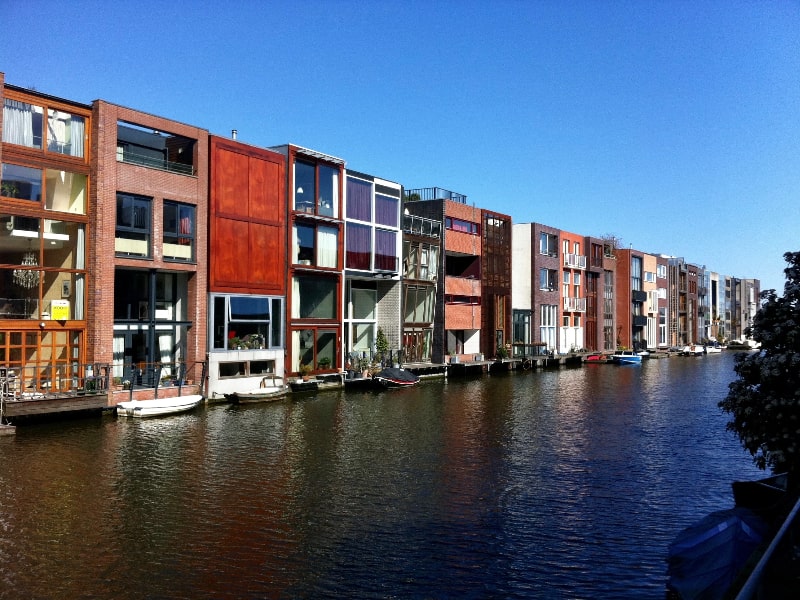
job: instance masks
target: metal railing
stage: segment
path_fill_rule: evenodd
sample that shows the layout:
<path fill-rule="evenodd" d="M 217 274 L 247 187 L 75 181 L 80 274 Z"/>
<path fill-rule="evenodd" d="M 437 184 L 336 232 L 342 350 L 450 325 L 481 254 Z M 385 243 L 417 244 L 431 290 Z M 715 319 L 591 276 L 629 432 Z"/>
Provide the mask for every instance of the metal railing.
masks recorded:
<path fill-rule="evenodd" d="M 173 162 L 165 159 L 133 153 L 133 152 L 126 151 L 118 155 L 118 161 L 120 162 L 138 165 L 175 173 L 187 175 L 195 175 L 194 165 Z"/>
<path fill-rule="evenodd" d="M 467 196 L 460 194 L 438 187 L 431 187 L 427 188 L 410 189 L 405 191 L 405 202 L 439 200 L 449 200 L 464 204 L 467 204 Z"/>
<path fill-rule="evenodd" d="M 83 394 L 105 393 L 109 386 L 110 365 L 103 363 L 30 363 L 23 365 L 9 365 L 0 367 L 0 393 L 7 400 L 19 400 L 39 398 L 49 396 Z"/>
<path fill-rule="evenodd" d="M 402 229 L 404 233 L 440 238 L 442 223 L 438 221 L 413 215 L 403 215 Z"/>

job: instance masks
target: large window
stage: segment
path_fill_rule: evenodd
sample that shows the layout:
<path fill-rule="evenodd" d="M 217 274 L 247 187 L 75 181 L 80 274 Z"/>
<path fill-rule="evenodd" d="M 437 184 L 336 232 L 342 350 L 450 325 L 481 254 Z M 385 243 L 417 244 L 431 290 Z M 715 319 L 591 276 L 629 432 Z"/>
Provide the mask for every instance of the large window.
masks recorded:
<path fill-rule="evenodd" d="M 642 267 L 642 261 L 641 257 L 633 256 L 631 259 L 631 289 L 635 291 L 642 291 L 642 276 L 643 272 Z"/>
<path fill-rule="evenodd" d="M 3 142 L 38 149 L 46 148 L 46 151 L 74 157 L 84 157 L 84 151 L 86 128 L 84 117 L 59 109 L 47 108 L 47 125 L 45 129 L 43 119 L 44 111 L 43 107 L 12 99 L 6 97 L 4 101 L 3 120 Z"/>
<path fill-rule="evenodd" d="M 372 230 L 370 226 L 351 223 L 346 223 L 346 268 L 358 270 L 369 270 L 371 266 L 372 240 L 371 238 Z"/>
<path fill-rule="evenodd" d="M 293 370 L 298 372 L 300 364 L 311 365 L 314 370 L 328 370 L 337 366 L 337 354 L 336 345 L 337 331 L 323 328 L 305 328 L 291 331 L 292 344 Z"/>
<path fill-rule="evenodd" d="M 297 223 L 293 229 L 293 264 L 332 268 L 336 268 L 338 264 L 338 228 L 308 223 Z"/>
<path fill-rule="evenodd" d="M 294 210 L 329 217 L 338 217 L 339 193 L 340 186 L 339 179 L 339 169 L 322 163 L 316 164 L 310 161 L 296 160 L 294 166 Z"/>
<path fill-rule="evenodd" d="M 556 291 L 558 282 L 558 270 L 542 268 L 540 271 L 540 289 L 548 291 Z"/>
<path fill-rule="evenodd" d="M 6 98 L 4 102 L 3 127 L 3 142 L 25 146 L 31 148 L 41 149 L 43 133 L 43 107 L 29 104 L 24 102 Z"/>
<path fill-rule="evenodd" d="M 2 182 L 0 186 L 0 192 L 4 197 L 39 202 L 44 198 L 44 209 L 77 214 L 85 214 L 86 209 L 87 175 L 56 169 L 41 169 L 7 163 L 2 165 Z"/>
<path fill-rule="evenodd" d="M 0 184 L 0 193 L 5 197 L 39 202 L 42 198 L 42 169 L 4 163 L 2 166 L 2 181 Z"/>
<path fill-rule="evenodd" d="M 389 231 L 377 229 L 375 231 L 375 270 L 389 271 L 394 272 L 398 272 L 397 241 L 397 233 L 393 231 Z"/>
<path fill-rule="evenodd" d="M 479 236 L 480 230 L 479 224 L 461 219 L 446 217 L 445 222 L 445 228 L 452 230 L 467 233 Z"/>
<path fill-rule="evenodd" d="M 557 256 L 558 248 L 558 237 L 555 235 L 542 232 L 540 235 L 540 253 L 543 254 L 553 256 Z"/>
<path fill-rule="evenodd" d="M 540 341 L 544 343 L 549 351 L 556 349 L 556 334 L 558 314 L 558 309 L 557 305 L 542 305 L 540 311 Z"/>
<path fill-rule="evenodd" d="M 294 276 L 292 284 L 292 292 L 293 296 L 292 307 L 292 318 L 313 319 L 337 319 L 336 303 L 337 299 L 337 284 L 335 279 L 313 276 Z"/>
<path fill-rule="evenodd" d="M 399 199 L 381 194 L 376 194 L 375 201 L 375 223 L 389 227 L 398 227 L 399 215 Z"/>
<path fill-rule="evenodd" d="M 217 295 L 211 297 L 212 306 L 211 329 L 214 350 L 235 350 L 278 349 L 283 347 L 283 299 L 278 297 L 239 295 Z"/>
<path fill-rule="evenodd" d="M 195 207 L 165 200 L 163 208 L 163 255 L 166 260 L 187 261 L 194 261 L 195 240 L 194 236 L 195 226 Z"/>
<path fill-rule="evenodd" d="M 369 222 L 372 218 L 372 183 L 363 180 L 347 177 L 347 208 L 346 215 L 348 219 L 352 219 Z"/>
<path fill-rule="evenodd" d="M 438 262 L 439 246 L 410 240 L 404 240 L 404 277 L 411 279 L 432 280 L 436 278 L 438 270 Z"/>
<path fill-rule="evenodd" d="M 405 287 L 404 312 L 404 321 L 408 324 L 425 324 L 433 322 L 434 315 L 435 291 L 435 286 L 415 286 L 409 285 Z"/>
<path fill-rule="evenodd" d="M 3 239 L 0 245 L 0 264 L 9 265 L 0 270 L 0 319 L 36 319 L 49 318 L 60 321 L 84 319 L 85 285 L 85 226 L 75 222 L 0 214 L 0 233 Z"/>
<path fill-rule="evenodd" d="M 121 193 L 117 193 L 117 200 L 115 250 L 116 254 L 121 256 L 144 257 L 150 257 L 151 215 L 151 209 L 152 199 L 144 197 Z"/>

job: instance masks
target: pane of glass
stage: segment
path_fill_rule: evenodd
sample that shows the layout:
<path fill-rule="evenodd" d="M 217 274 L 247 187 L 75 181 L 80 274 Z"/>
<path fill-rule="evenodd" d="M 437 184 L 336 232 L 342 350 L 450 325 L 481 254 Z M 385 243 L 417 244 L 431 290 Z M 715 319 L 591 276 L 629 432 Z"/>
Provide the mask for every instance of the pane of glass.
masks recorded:
<path fill-rule="evenodd" d="M 375 309 L 377 302 L 377 292 L 374 290 L 353 288 L 351 292 L 351 297 L 353 310 L 353 314 L 352 318 L 357 319 L 375 319 Z"/>
<path fill-rule="evenodd" d="M 315 235 L 314 226 L 296 225 L 295 228 L 296 250 L 297 264 L 312 265 L 314 262 L 314 243 Z"/>
<path fill-rule="evenodd" d="M 319 165 L 319 182 L 320 188 L 318 202 L 318 214 L 331 217 L 337 216 L 338 203 L 339 199 L 339 170 L 326 165 Z"/>
<path fill-rule="evenodd" d="M 301 318 L 318 318 L 331 319 L 336 318 L 336 285 L 334 280 L 306 277 L 295 277 L 299 299 L 299 311 L 297 316 Z"/>
<path fill-rule="evenodd" d="M 365 352 L 369 353 L 373 347 L 374 339 L 374 328 L 376 327 L 372 324 L 353 324 L 353 350 L 359 352 Z"/>
<path fill-rule="evenodd" d="M 317 335 L 316 350 L 317 368 L 324 370 L 336 368 L 336 331 L 318 331 Z"/>
<path fill-rule="evenodd" d="M 317 266 L 336 268 L 338 261 L 338 228 L 319 227 L 318 232 L 318 240 L 319 244 L 317 260 Z"/>
<path fill-rule="evenodd" d="M 283 319 L 282 300 L 276 298 L 272 300 L 272 315 L 273 317 L 271 321 L 271 340 L 270 347 L 277 348 L 281 347 L 283 344 L 282 335 L 283 325 L 282 327 Z"/>
<path fill-rule="evenodd" d="M 0 183 L 0 193 L 5 197 L 37 201 L 41 201 L 42 171 L 38 169 L 9 164 L 2 164 L 2 179 Z"/>
<path fill-rule="evenodd" d="M 4 102 L 3 125 L 3 132 L 2 136 L 3 142 L 41 149 L 42 145 L 42 132 L 43 108 L 19 101 L 6 98 Z"/>
<path fill-rule="evenodd" d="M 48 151 L 82 158 L 84 154 L 84 118 L 62 111 L 48 109 Z"/>
<path fill-rule="evenodd" d="M 295 210 L 311 213 L 313 214 L 316 194 L 315 191 L 315 168 L 314 164 L 304 162 L 300 161 L 296 161 L 294 170 L 295 180 L 294 194 L 295 202 L 294 206 Z"/>
<path fill-rule="evenodd" d="M 239 320 L 258 320 L 265 321 L 269 320 L 269 304 L 266 298 L 242 296 L 232 296 L 230 299 L 230 317 L 232 321 Z"/>
<path fill-rule="evenodd" d="M 51 169 L 46 169 L 45 174 L 45 208 L 49 210 L 79 214 L 86 214 L 86 183 L 87 179 L 86 175 Z"/>

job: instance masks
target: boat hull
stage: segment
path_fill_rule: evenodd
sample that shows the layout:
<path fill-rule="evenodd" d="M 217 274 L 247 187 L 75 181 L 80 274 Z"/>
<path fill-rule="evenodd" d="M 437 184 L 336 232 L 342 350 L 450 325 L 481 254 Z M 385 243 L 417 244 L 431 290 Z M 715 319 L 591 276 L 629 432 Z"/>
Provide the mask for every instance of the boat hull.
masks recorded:
<path fill-rule="evenodd" d="M 168 398 L 147 400 L 134 400 L 117 404 L 116 408 L 118 416 L 123 416 L 137 418 L 153 417 L 164 416 L 186 412 L 196 408 L 203 400 L 203 395 L 191 395 L 172 398 Z"/>
<path fill-rule="evenodd" d="M 282 399 L 286 396 L 288 391 L 284 386 L 280 388 L 271 389 L 259 388 L 254 390 L 230 393 L 224 395 L 228 400 L 235 404 L 245 404 L 269 402 Z"/>
<path fill-rule="evenodd" d="M 385 368 L 373 376 L 373 381 L 380 386 L 387 388 L 401 388 L 412 387 L 418 384 L 420 380 L 419 376 L 403 369 L 395 368 Z"/>

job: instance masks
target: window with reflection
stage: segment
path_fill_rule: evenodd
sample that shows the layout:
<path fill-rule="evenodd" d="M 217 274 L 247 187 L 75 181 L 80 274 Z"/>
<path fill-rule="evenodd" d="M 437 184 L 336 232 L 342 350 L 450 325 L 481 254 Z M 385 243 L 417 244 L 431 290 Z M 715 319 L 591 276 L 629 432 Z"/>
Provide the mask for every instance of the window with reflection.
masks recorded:
<path fill-rule="evenodd" d="M 336 330 L 311 327 L 292 331 L 291 335 L 293 364 L 293 371 L 298 372 L 300 364 L 311 365 L 313 370 L 329 370 L 337 367 L 337 352 L 336 341 L 338 334 Z"/>
<path fill-rule="evenodd" d="M 329 319 L 335 319 L 337 315 L 336 303 L 337 299 L 337 283 L 335 279 L 316 276 L 294 276 L 292 283 L 292 318 Z"/>
<path fill-rule="evenodd" d="M 339 176 L 339 168 L 324 164 L 299 159 L 294 162 L 294 210 L 310 214 L 338 218 L 339 192 L 340 187 Z"/>
<path fill-rule="evenodd" d="M 338 228 L 311 223 L 297 223 L 293 228 L 293 264 L 331 268 L 338 268 Z"/>
<path fill-rule="evenodd" d="M 8 98 L 4 99 L 3 125 L 2 142 L 40 149 L 42 145 L 43 111 L 42 107 Z"/>
<path fill-rule="evenodd" d="M 117 200 L 115 246 L 116 255 L 135 257 L 150 257 L 151 208 L 152 199 L 131 194 L 117 193 Z"/>
<path fill-rule="evenodd" d="M 47 146 L 48 151 L 78 157 L 84 157 L 85 122 L 83 117 L 60 110 L 48 109 Z"/>
<path fill-rule="evenodd" d="M 181 261 L 193 261 L 195 257 L 194 253 L 195 245 L 194 233 L 195 229 L 195 206 L 183 204 L 165 200 L 163 207 L 163 255 L 166 260 Z"/>
<path fill-rule="evenodd" d="M 54 211 L 78 214 L 86 214 L 87 175 L 56 169 L 46 169 L 45 174 L 45 209 Z"/>
<path fill-rule="evenodd" d="M 0 216 L 0 264 L 9 265 L 0 269 L 0 318 L 25 319 L 50 319 L 62 321 L 84 318 L 85 294 L 85 226 L 78 223 L 5 214 Z"/>
<path fill-rule="evenodd" d="M 283 348 L 283 298 L 263 296 L 239 295 L 216 295 L 211 297 L 211 312 L 210 325 L 212 336 L 212 347 L 216 350 L 232 350 L 239 349 L 250 350 Z"/>
<path fill-rule="evenodd" d="M 37 201 L 41 201 L 42 195 L 42 170 L 35 168 L 5 163 L 2 166 L 2 175 L 0 181 L 0 194 L 5 197 L 10 198 Z"/>

